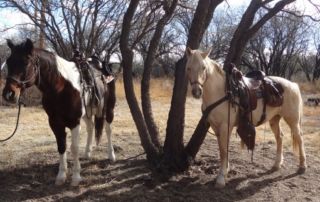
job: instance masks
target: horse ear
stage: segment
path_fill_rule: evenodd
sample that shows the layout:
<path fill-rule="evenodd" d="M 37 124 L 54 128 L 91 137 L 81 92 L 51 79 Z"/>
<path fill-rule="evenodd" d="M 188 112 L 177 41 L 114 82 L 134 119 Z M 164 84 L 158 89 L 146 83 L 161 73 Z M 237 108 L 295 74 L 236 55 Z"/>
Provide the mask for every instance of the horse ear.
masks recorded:
<path fill-rule="evenodd" d="M 210 49 L 206 51 L 201 53 L 202 58 L 204 59 L 209 56 L 211 52 L 211 47 Z"/>
<path fill-rule="evenodd" d="M 33 43 L 28 37 L 24 45 L 24 47 L 27 53 L 27 54 L 31 54 L 33 50 Z"/>
<path fill-rule="evenodd" d="M 13 42 L 9 39 L 7 39 L 7 43 L 8 47 L 12 50 L 14 47 L 14 46 Z"/>
<path fill-rule="evenodd" d="M 194 51 L 189 47 L 186 48 L 186 53 L 187 57 L 191 56 L 192 55 Z"/>

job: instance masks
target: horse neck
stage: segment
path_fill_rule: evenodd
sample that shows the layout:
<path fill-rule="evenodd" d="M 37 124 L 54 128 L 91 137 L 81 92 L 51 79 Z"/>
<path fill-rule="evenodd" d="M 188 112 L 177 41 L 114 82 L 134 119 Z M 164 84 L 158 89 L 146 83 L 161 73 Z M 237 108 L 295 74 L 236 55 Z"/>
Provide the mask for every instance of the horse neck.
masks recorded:
<path fill-rule="evenodd" d="M 224 72 L 218 64 L 212 60 L 208 58 L 206 59 L 207 64 L 206 81 L 203 86 L 203 103 L 206 104 L 211 104 L 211 103 L 216 101 L 225 96 L 226 77 Z"/>
<path fill-rule="evenodd" d="M 38 49 L 35 53 L 35 57 L 37 57 L 39 61 L 38 62 L 39 68 L 38 66 L 39 76 L 35 84 L 40 90 L 40 91 L 44 92 L 48 91 L 52 92 L 57 90 L 57 85 L 61 80 L 61 75 L 58 70 L 57 65 L 54 54 L 40 49 Z"/>

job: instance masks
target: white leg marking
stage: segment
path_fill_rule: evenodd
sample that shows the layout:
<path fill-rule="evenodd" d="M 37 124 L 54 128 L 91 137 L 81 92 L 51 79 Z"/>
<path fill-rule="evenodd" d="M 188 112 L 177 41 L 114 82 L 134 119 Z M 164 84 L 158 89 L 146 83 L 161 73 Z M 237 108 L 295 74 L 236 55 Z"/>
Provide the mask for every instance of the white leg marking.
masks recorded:
<path fill-rule="evenodd" d="M 92 148 L 93 136 L 93 122 L 91 117 L 89 118 L 85 116 L 84 116 L 83 120 L 85 121 L 87 132 L 87 143 L 85 153 L 85 158 L 90 159 L 91 157 Z"/>
<path fill-rule="evenodd" d="M 71 150 L 73 157 L 73 168 L 72 172 L 73 172 L 72 176 L 72 180 L 71 185 L 74 186 L 78 186 L 82 179 L 81 178 L 80 174 L 81 168 L 79 160 L 79 141 L 80 129 L 80 125 L 77 126 L 71 130 L 72 137 Z"/>
<path fill-rule="evenodd" d="M 227 125 L 222 125 L 220 128 L 219 132 L 218 141 L 220 154 L 220 158 L 221 164 L 219 173 L 216 179 L 216 183 L 215 187 L 217 188 L 221 188 L 225 187 L 226 181 L 225 179 L 227 176 L 228 171 L 229 167 L 228 150 L 228 144 L 229 140 L 228 127 Z M 232 131 L 230 128 L 229 132 Z"/>
<path fill-rule="evenodd" d="M 59 161 L 59 171 L 55 181 L 56 186 L 57 185 L 61 185 L 65 183 L 67 171 L 67 158 L 66 151 L 64 154 L 60 154 Z"/>
<path fill-rule="evenodd" d="M 276 159 L 272 169 L 275 170 L 279 170 L 281 167 L 283 163 L 283 152 L 282 140 L 283 134 L 280 128 L 280 116 L 279 118 L 278 116 L 273 118 L 269 121 L 270 127 L 275 136 L 277 148 Z"/>
<path fill-rule="evenodd" d="M 108 156 L 111 161 L 114 162 L 116 159 L 114 152 L 114 150 L 112 142 L 112 132 L 111 123 L 108 123 L 107 121 L 106 126 L 106 130 L 108 141 Z"/>

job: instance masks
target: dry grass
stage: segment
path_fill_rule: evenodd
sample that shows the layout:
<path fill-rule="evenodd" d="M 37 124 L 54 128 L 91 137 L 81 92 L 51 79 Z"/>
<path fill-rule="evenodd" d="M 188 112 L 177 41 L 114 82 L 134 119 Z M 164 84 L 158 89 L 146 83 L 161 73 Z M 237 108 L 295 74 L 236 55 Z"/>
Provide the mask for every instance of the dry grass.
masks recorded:
<path fill-rule="evenodd" d="M 320 80 L 313 82 L 307 82 L 299 83 L 300 90 L 305 94 L 316 94 L 320 93 Z"/>
<path fill-rule="evenodd" d="M 305 196 L 318 198 L 316 193 L 309 193 L 304 190 L 317 190 L 317 187 L 310 188 L 310 186 L 318 185 L 316 166 L 312 165 L 311 169 L 303 177 L 290 177 L 296 168 L 296 162 L 292 155 L 290 131 L 284 122 L 280 122 L 285 134 L 284 138 L 285 168 L 280 174 L 266 175 L 259 175 L 272 166 L 275 152 L 275 140 L 267 123 L 257 128 L 257 144 L 254 163 L 250 162 L 250 155 L 246 152 L 240 152 L 240 139 L 233 136 L 230 146 L 230 160 L 232 167 L 227 188 L 223 191 L 214 189 L 214 179 L 218 173 L 219 161 L 216 138 L 212 135 L 207 136 L 197 157 L 200 162 L 190 168 L 188 172 L 175 176 L 168 181 L 156 183 L 157 178 L 152 175 L 145 162 L 145 156 L 135 157 L 143 152 L 138 134 L 125 98 L 122 81 L 118 80 L 116 85 L 118 98 L 115 110 L 115 118 L 113 124 L 113 142 L 116 147 L 117 162 L 113 164 L 106 161 L 107 139 L 104 135 L 100 145 L 95 148 L 92 161 L 81 160 L 83 181 L 78 189 L 69 188 L 70 180 L 71 164 L 69 164 L 68 182 L 59 188 L 52 185 L 58 169 L 58 156 L 55 138 L 48 124 L 47 116 L 41 107 L 28 107 L 22 109 L 21 120 L 18 132 L 10 141 L 1 144 L 0 161 L 0 184 L 3 188 L 0 195 L 0 201 L 5 200 L 19 201 L 24 200 L 62 201 L 66 200 L 81 201 L 103 200 L 118 201 L 184 201 L 188 198 L 192 201 L 239 201 L 282 201 L 283 197 L 289 195 L 284 191 L 294 189 L 294 197 L 301 199 Z M 158 126 L 163 141 L 166 127 L 172 92 L 172 80 L 152 80 L 150 92 L 155 119 Z M 303 125 L 305 144 L 309 161 L 318 161 L 320 143 L 319 120 L 320 107 L 305 107 Z M 185 128 L 185 142 L 188 141 L 201 115 L 201 101 L 188 97 L 186 105 Z M 0 140 L 13 131 L 17 108 L 0 106 Z M 81 128 L 80 155 L 83 156 L 86 140 L 85 127 Z M 135 88 L 138 100 L 140 98 L 140 82 L 135 80 Z M 295 194 L 300 187 L 300 195 Z M 68 159 L 71 151 L 68 146 Z M 70 134 L 67 140 L 70 146 Z"/>
<path fill-rule="evenodd" d="M 164 101 L 168 99 L 172 96 L 172 87 L 173 83 L 172 79 L 168 78 L 164 78 L 158 79 L 152 79 L 150 83 L 150 95 L 151 99 L 157 99 L 164 100 Z M 125 95 L 123 79 L 121 78 L 116 81 L 116 92 L 117 98 L 121 99 L 125 99 Z M 137 99 L 140 100 L 141 96 L 141 81 L 138 79 L 134 79 L 134 90 L 136 94 Z"/>

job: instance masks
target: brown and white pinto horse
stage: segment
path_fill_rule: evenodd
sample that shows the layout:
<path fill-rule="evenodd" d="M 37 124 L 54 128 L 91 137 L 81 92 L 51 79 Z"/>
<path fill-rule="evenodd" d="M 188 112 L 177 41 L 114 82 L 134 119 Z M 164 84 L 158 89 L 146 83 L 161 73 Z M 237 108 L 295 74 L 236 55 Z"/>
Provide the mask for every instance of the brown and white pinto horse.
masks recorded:
<path fill-rule="evenodd" d="M 283 97 L 283 104 L 279 107 L 266 106 L 266 117 L 264 122 L 269 121 L 270 126 L 275 136 L 277 145 L 277 153 L 273 169 L 279 169 L 282 165 L 283 161 L 282 140 L 283 133 L 280 128 L 280 120 L 282 117 L 290 127 L 293 141 L 294 151 L 299 154 L 299 168 L 298 172 L 304 172 L 306 168 L 306 159 L 301 128 L 302 106 L 303 105 L 299 87 L 297 84 L 283 78 L 271 76 L 271 79 L 281 84 L 284 90 Z M 192 95 L 196 98 L 202 98 L 202 108 L 203 112 L 209 106 L 226 96 L 226 75 L 220 65 L 208 57 L 210 51 L 202 52 L 198 50 L 192 50 L 188 48 L 186 53 L 187 55 L 187 62 L 186 66 L 188 78 L 191 84 L 192 90 Z M 208 116 L 207 120 L 217 136 L 220 154 L 220 171 L 217 177 L 216 183 L 216 187 L 220 188 L 225 186 L 226 177 L 229 169 L 228 152 L 228 144 L 232 130 L 238 123 L 238 116 L 239 110 L 236 104 L 230 111 L 230 117 L 228 117 L 228 101 L 225 101 L 212 110 Z M 257 108 L 252 113 L 252 121 L 255 126 L 259 122 L 263 111 L 263 100 L 259 99 Z"/>
<path fill-rule="evenodd" d="M 100 102 L 93 102 L 89 92 L 83 90 L 83 83 L 80 82 L 80 74 L 74 62 L 70 62 L 48 51 L 40 49 L 34 47 L 32 41 L 28 39 L 25 42 L 15 46 L 10 40 L 6 41 L 11 50 L 11 54 L 6 62 L 8 69 L 8 74 L 3 92 L 3 96 L 6 101 L 13 103 L 17 103 L 22 92 L 27 88 L 35 84 L 42 93 L 42 104 L 48 116 L 50 126 L 56 138 L 60 160 L 59 170 L 55 184 L 60 185 L 66 181 L 67 167 L 66 144 L 66 128 L 70 128 L 72 137 L 71 150 L 74 162 L 72 172 L 73 172 L 71 185 L 76 186 L 80 183 L 81 179 L 80 173 L 79 150 L 80 120 L 82 117 L 86 124 L 88 135 L 85 156 L 90 159 L 92 148 L 93 134 L 94 124 L 97 140 L 101 137 L 105 121 L 106 123 L 106 131 L 108 139 L 108 144 L 109 160 L 115 161 L 114 151 L 111 140 L 111 124 L 113 120 L 113 109 L 115 105 L 115 80 L 107 84 L 103 83 L 100 77 L 95 79 L 98 88 L 102 94 Z M 95 120 L 93 122 L 93 115 Z"/>

